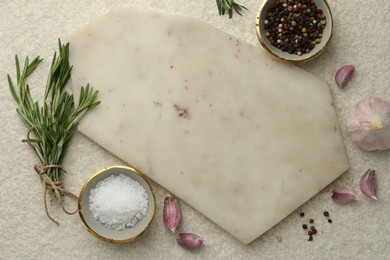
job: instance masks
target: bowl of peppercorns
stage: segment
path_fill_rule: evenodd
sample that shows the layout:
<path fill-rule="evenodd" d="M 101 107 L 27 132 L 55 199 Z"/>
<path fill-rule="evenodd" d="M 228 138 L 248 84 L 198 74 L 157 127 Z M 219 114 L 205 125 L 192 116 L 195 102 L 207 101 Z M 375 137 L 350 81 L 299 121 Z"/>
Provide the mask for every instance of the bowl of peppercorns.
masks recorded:
<path fill-rule="evenodd" d="M 326 48 L 332 36 L 333 26 L 333 21 L 330 8 L 326 0 L 264 0 L 256 16 L 256 27 L 257 35 L 261 44 L 265 50 L 277 58 L 285 61 L 302 62 L 311 60 L 319 56 Z"/>

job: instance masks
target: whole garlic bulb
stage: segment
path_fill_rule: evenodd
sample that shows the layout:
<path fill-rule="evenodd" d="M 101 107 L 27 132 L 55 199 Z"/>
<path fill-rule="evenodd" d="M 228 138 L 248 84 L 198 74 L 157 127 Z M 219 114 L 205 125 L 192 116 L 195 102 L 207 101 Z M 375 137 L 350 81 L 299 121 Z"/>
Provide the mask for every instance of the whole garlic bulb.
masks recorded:
<path fill-rule="evenodd" d="M 378 97 L 369 97 L 358 102 L 351 113 L 347 123 L 347 129 L 354 143 L 360 147 L 368 151 L 390 149 L 390 101 L 384 100 Z"/>

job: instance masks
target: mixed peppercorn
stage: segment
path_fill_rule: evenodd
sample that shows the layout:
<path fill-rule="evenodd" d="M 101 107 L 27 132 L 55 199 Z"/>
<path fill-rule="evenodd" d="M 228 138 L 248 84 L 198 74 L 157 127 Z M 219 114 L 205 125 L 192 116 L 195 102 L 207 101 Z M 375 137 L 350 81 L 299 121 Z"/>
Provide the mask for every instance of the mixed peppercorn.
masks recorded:
<path fill-rule="evenodd" d="M 321 42 L 323 31 L 326 25 L 326 17 L 321 9 L 318 9 L 314 0 L 276 0 L 274 4 L 269 8 L 264 23 L 263 21 L 266 36 L 272 45 L 281 50 L 291 54 L 295 54 L 300 56 L 309 52 L 314 49 L 315 45 Z"/>
<path fill-rule="evenodd" d="M 311 225 L 309 228 L 307 224 L 303 224 L 302 227 L 305 230 L 309 230 L 307 231 L 308 241 L 313 241 L 313 236 L 318 232 L 315 226 L 313 225 Z M 328 219 L 328 223 L 332 223 L 332 221 L 329 217 L 330 215 L 328 211 L 324 211 L 323 215 Z M 311 224 L 315 223 L 314 222 L 314 219 L 309 219 L 309 223 Z M 306 213 L 302 212 L 300 213 L 300 217 L 304 217 Z"/>

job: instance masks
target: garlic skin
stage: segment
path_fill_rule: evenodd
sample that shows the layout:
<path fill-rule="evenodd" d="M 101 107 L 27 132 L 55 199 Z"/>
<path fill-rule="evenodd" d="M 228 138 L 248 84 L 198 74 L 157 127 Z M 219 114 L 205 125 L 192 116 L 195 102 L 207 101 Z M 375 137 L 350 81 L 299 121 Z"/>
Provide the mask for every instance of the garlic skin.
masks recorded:
<path fill-rule="evenodd" d="M 178 202 L 176 198 L 172 196 L 168 195 L 164 200 L 163 217 L 164 224 L 173 232 L 180 226 L 181 222 L 181 210 Z"/>
<path fill-rule="evenodd" d="M 181 233 L 177 236 L 176 240 L 179 245 L 184 248 L 190 250 L 196 249 L 200 247 L 204 244 L 204 240 L 202 238 L 195 234 L 191 233 Z"/>
<path fill-rule="evenodd" d="M 377 200 L 376 191 L 377 190 L 376 177 L 375 170 L 369 169 L 365 172 L 361 178 L 359 183 L 360 185 L 361 191 L 367 196 L 375 200 Z"/>
<path fill-rule="evenodd" d="M 355 69 L 355 66 L 353 65 L 345 65 L 338 70 L 335 76 L 335 80 L 338 87 L 342 88 L 343 87 L 347 84 L 351 77 Z"/>
<path fill-rule="evenodd" d="M 335 187 L 337 188 L 333 188 L 330 193 L 331 197 L 335 202 L 340 203 L 346 203 L 353 202 L 357 200 L 357 196 L 356 195 L 350 188 L 346 187 Z"/>
<path fill-rule="evenodd" d="M 369 97 L 358 102 L 353 109 L 349 117 L 347 124 L 347 130 L 349 133 L 353 142 L 358 146 L 367 151 L 382 150 L 390 149 L 390 101 L 384 100 L 378 97 Z"/>

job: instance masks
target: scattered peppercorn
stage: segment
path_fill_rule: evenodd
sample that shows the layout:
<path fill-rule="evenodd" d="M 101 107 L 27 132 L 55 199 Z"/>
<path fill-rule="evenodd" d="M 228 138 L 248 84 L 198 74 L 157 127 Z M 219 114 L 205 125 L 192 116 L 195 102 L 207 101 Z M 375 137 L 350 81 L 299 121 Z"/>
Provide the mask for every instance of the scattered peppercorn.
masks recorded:
<path fill-rule="evenodd" d="M 314 0 L 277 0 L 269 9 L 263 24 L 266 34 L 266 36 L 272 45 L 281 50 L 290 54 L 301 55 L 308 53 L 314 48 L 316 44 L 320 43 L 326 23 L 326 16 L 324 15 L 322 10 L 317 8 Z"/>
<path fill-rule="evenodd" d="M 308 241 L 313 241 L 314 237 L 318 232 L 318 231 L 314 225 L 308 225 L 309 222 L 310 224 L 313 224 L 315 222 L 313 218 L 309 218 L 311 219 L 308 219 L 308 223 L 307 223 L 303 224 L 302 225 L 301 227 L 305 230 L 306 234 L 308 237 Z M 332 223 L 333 222 L 332 219 L 329 218 L 330 214 L 328 211 L 323 211 L 323 215 L 327 218 L 328 223 Z M 305 214 L 304 212 L 300 212 L 300 216 L 304 218 Z M 292 1 L 294 0 L 290 0 Z"/>

